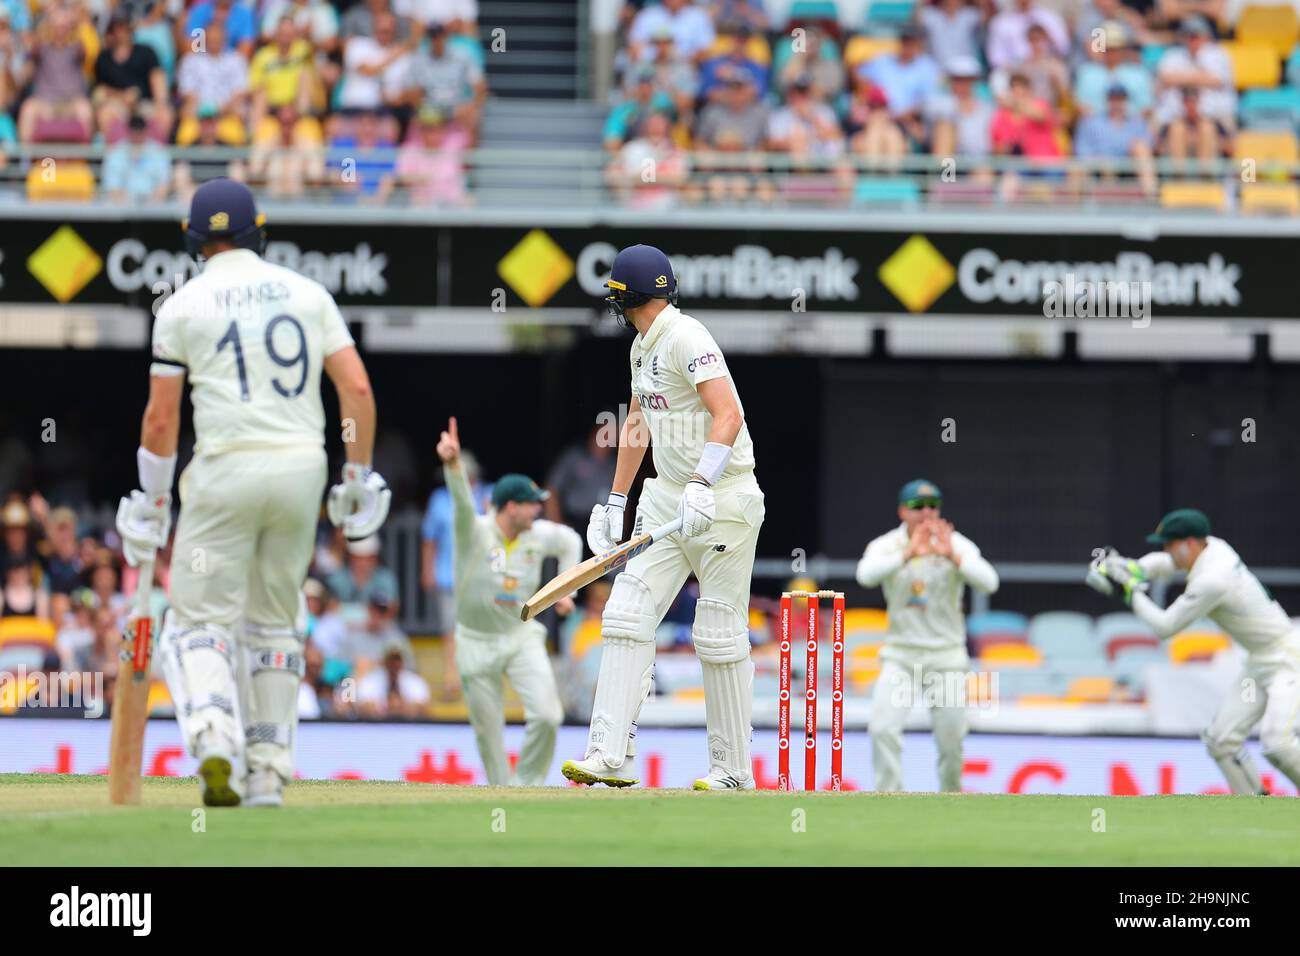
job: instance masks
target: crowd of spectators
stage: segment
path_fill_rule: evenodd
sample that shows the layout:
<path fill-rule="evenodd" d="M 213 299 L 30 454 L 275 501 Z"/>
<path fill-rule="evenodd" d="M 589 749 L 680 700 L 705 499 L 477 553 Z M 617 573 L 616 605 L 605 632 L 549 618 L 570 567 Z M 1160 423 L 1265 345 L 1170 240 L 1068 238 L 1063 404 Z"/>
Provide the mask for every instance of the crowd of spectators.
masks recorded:
<path fill-rule="evenodd" d="M 400 186 L 409 191 L 410 202 L 427 205 L 466 203 L 463 152 L 476 142 L 486 87 L 475 0 L 124 0 L 44 0 L 30 8 L 25 0 L 0 2 L 0 144 L 93 143 L 104 145 L 101 192 L 112 201 L 136 203 L 175 197 L 185 202 L 199 183 L 222 174 L 242 179 L 274 198 L 293 197 L 324 183 L 339 202 L 383 202 Z M 28 179 L 31 198 L 91 198 L 94 178 L 79 176 L 85 164 L 69 161 L 57 176 Z M 174 157 L 175 146 L 209 149 Z"/>
<path fill-rule="evenodd" d="M 824 13 L 800 18 L 797 3 L 788 22 L 774 29 L 761 0 L 666 0 L 625 8 L 625 44 L 620 50 L 621 91 L 604 128 L 608 185 L 632 204 L 651 204 L 668 199 L 769 199 L 797 178 L 819 174 L 823 188 L 837 195 L 853 188 L 857 174 L 933 168 L 937 178 L 949 158 L 952 177 L 1016 195 L 1030 179 L 1078 186 L 1083 177 L 1119 181 L 1135 193 L 1156 194 L 1158 167 L 1172 177 L 1211 176 L 1231 152 L 1238 125 L 1238 95 L 1232 60 L 1222 44 L 1243 4 L 1206 0 L 918 0 L 907 19 L 850 29 Z M 1019 176 L 994 174 L 1009 164 L 1030 167 Z M 1018 157 L 1022 163 L 999 162 L 998 157 Z"/>

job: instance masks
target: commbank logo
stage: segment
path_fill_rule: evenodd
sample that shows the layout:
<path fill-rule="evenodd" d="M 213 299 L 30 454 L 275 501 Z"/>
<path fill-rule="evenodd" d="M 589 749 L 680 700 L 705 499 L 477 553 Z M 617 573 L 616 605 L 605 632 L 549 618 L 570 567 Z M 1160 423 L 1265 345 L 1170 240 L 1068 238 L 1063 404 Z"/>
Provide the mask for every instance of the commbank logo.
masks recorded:
<path fill-rule="evenodd" d="M 77 885 L 73 885 L 68 893 L 57 893 L 51 897 L 50 925 L 54 927 L 123 927 L 130 928 L 135 937 L 148 936 L 151 931 L 151 918 L 152 898 L 150 893 L 82 893 Z"/>
<path fill-rule="evenodd" d="M 27 269 L 58 302 L 65 303 L 72 299 L 99 274 L 103 267 L 102 258 L 80 236 L 72 227 L 65 224 L 58 229 L 27 258 Z"/>
<path fill-rule="evenodd" d="M 926 310 L 951 287 L 956 278 L 956 270 L 926 237 L 918 234 L 911 237 L 879 267 L 878 276 L 887 289 L 911 312 L 918 313 Z"/>
<path fill-rule="evenodd" d="M 497 271 L 514 292 L 530 307 L 539 307 L 551 299 L 574 275 L 574 262 L 546 232 L 540 229 L 532 229 L 498 262 Z"/>

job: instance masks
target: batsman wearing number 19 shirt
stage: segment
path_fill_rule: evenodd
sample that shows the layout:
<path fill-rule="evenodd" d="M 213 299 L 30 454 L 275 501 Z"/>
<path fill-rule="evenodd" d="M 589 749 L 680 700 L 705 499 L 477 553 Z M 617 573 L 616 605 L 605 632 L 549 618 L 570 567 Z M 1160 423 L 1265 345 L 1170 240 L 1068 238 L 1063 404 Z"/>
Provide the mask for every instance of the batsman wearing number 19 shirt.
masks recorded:
<path fill-rule="evenodd" d="M 754 452 L 741 404 L 721 349 L 702 323 L 676 309 L 677 282 L 667 255 L 652 246 L 640 245 L 621 250 L 612 265 L 607 303 L 618 318 L 638 331 L 629 354 L 632 390 L 628 417 L 620 434 L 615 479 L 607 503 L 593 508 L 586 539 L 594 554 L 609 551 L 622 537 L 626 498 L 645 454 L 647 430 L 652 443 L 656 477 L 644 481 L 636 516 L 636 529 L 650 531 L 680 516 L 683 528 L 630 560 L 616 578 L 602 616 L 602 653 L 586 755 L 562 766 L 563 775 L 576 782 L 621 787 L 639 782 L 635 765 L 635 721 L 653 685 L 656 628 L 692 571 L 701 587 L 691 634 L 703 671 L 710 770 L 693 785 L 699 790 L 755 788 L 750 751 L 753 671 L 748 630 L 748 606 L 757 536 L 765 515 L 763 494 L 754 476 Z"/>
<path fill-rule="evenodd" d="M 292 752 L 304 647 L 301 589 L 310 560 L 326 473 L 321 378 L 324 369 L 338 390 L 347 462 L 328 499 L 329 518 L 352 540 L 373 535 L 387 515 L 391 493 L 370 466 L 377 414 L 366 371 L 332 296 L 319 283 L 262 259 L 263 223 L 248 188 L 237 182 L 217 178 L 196 190 L 185 226 L 187 245 L 204 270 L 173 293 L 161 307 L 154 326 L 149 394 L 137 457 L 141 488 L 122 500 L 116 521 L 129 564 L 151 561 L 167 540 L 184 381 L 189 377 L 196 435 L 193 458 L 179 478 L 181 509 L 172 553 L 170 603 L 159 638 L 159 653 L 185 741 L 198 762 L 205 804 L 278 806 L 293 771 Z"/>

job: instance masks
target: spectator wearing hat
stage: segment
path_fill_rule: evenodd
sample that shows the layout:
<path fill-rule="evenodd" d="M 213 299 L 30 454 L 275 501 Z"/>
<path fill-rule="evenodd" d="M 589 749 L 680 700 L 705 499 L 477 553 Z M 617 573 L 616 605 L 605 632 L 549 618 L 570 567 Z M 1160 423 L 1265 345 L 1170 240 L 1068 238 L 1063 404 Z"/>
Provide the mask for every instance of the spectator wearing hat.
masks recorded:
<path fill-rule="evenodd" d="M 716 37 L 714 23 L 708 10 L 702 5 L 691 0 L 663 0 L 658 4 L 646 4 L 634 18 L 628 31 L 629 52 L 634 63 L 648 60 L 648 45 L 651 37 L 662 25 L 667 25 L 673 32 L 676 48 L 683 57 L 696 62 L 701 61 Z"/>
<path fill-rule="evenodd" d="M 665 25 L 657 29 L 651 38 L 650 66 L 655 70 L 654 87 L 664 92 L 672 99 L 677 116 L 687 123 L 693 115 L 700 86 L 699 71 L 692 62 L 680 56 L 675 46 L 675 42 L 671 28 Z"/>
<path fill-rule="evenodd" d="M 1074 141 L 1075 155 L 1081 159 L 1094 160 L 1103 175 L 1114 176 L 1108 161 L 1130 159 L 1135 163 L 1140 184 L 1148 196 L 1155 196 L 1157 189 L 1151 132 L 1144 120 L 1132 114 L 1127 103 L 1128 93 L 1124 85 L 1116 83 L 1107 93 L 1108 109 L 1103 113 L 1093 113 L 1081 120 L 1077 128 Z"/>
<path fill-rule="evenodd" d="M 933 155 L 944 157 L 985 158 L 992 153 L 991 129 L 995 112 L 993 104 L 978 95 L 974 89 L 981 74 L 980 64 L 972 57 L 957 57 L 947 63 L 945 69 L 948 82 L 948 91 L 933 98 L 926 106 L 926 116 L 930 126 Z M 979 170 L 980 177 L 987 179 L 988 170 Z"/>
<path fill-rule="evenodd" d="M 899 123 L 893 117 L 884 91 L 859 72 L 854 74 L 853 91 L 845 107 L 844 125 L 849 138 L 849 149 L 855 155 L 873 160 L 873 168 L 897 168 L 908 151 L 907 137 Z"/>
<path fill-rule="evenodd" d="M 917 12 L 917 19 L 925 34 L 927 48 L 938 63 L 945 64 L 957 58 L 968 58 L 978 60 L 980 54 L 979 41 L 986 15 L 978 7 L 967 4 L 965 0 L 938 0 L 931 4 L 920 6 Z"/>
<path fill-rule="evenodd" d="M 913 142 L 923 143 L 927 134 L 921 115 L 925 104 L 939 92 L 941 76 L 938 66 L 930 55 L 925 52 L 923 31 L 910 23 L 900 32 L 900 45 L 897 54 L 883 54 L 861 65 L 859 69 L 863 76 L 884 93 L 891 115 Z"/>
<path fill-rule="evenodd" d="M 347 543 L 347 566 L 331 575 L 326 583 L 330 591 L 344 604 L 366 604 L 374 595 L 380 595 L 389 601 L 395 603 L 399 592 L 397 579 L 391 570 L 380 564 L 380 542 L 377 534 Z"/>
<path fill-rule="evenodd" d="M 371 670 L 358 680 L 356 709 L 360 717 L 378 719 L 411 718 L 427 716 L 431 697 L 429 686 L 423 677 L 407 668 L 405 660 L 405 647 L 401 641 L 391 638 L 385 641 L 381 666 Z"/>
<path fill-rule="evenodd" d="M 220 20 L 213 20 L 206 28 L 206 44 L 202 49 L 189 52 L 180 60 L 177 83 L 183 121 L 176 135 L 177 145 L 189 145 L 197 135 L 197 112 L 205 106 L 216 110 L 222 141 L 242 144 L 247 138 L 245 117 L 248 94 L 248 59 L 239 49 L 225 46 L 225 24 Z"/>
<path fill-rule="evenodd" d="M 1186 90 L 1193 89 L 1200 94 L 1197 100 L 1197 115 L 1230 130 L 1235 126 L 1237 100 L 1231 59 L 1221 46 L 1215 42 L 1209 22 L 1202 16 L 1190 16 L 1182 21 L 1178 29 L 1179 44 L 1166 50 L 1157 65 L 1156 74 L 1159 97 L 1157 108 L 1157 122 L 1163 126 L 1185 116 Z"/>
<path fill-rule="evenodd" d="M 770 118 L 769 108 L 758 99 L 755 87 L 745 72 L 738 72 L 724 78 L 721 92 L 701 110 L 695 132 L 696 152 L 691 156 L 694 167 L 705 174 L 704 187 L 714 201 L 738 201 L 754 196 L 761 200 L 771 199 L 775 191 L 759 152 L 765 146 Z"/>
<path fill-rule="evenodd" d="M 653 112 L 671 112 L 673 107 L 671 98 L 667 92 L 656 88 L 656 71 L 652 65 L 644 64 L 634 68 L 630 85 L 626 96 L 611 112 L 606 120 L 602 136 L 605 148 L 609 152 L 617 152 L 626 141 L 635 135 L 641 122 Z"/>
<path fill-rule="evenodd" d="M 170 138 L 171 126 L 170 95 L 166 75 L 154 50 L 150 47 L 135 41 L 129 12 L 120 8 L 110 17 L 105 36 L 105 45 L 95 61 L 95 86 L 92 93 L 92 102 L 95 106 L 97 127 L 110 143 L 123 137 L 130 115 L 141 115 L 151 122 L 151 132 L 157 140 Z"/>
<path fill-rule="evenodd" d="M 436 108 L 446 114 L 469 135 L 471 143 L 476 142 L 483 104 L 487 94 L 487 86 L 482 70 L 474 59 L 463 47 L 449 45 L 447 30 L 443 24 L 433 24 L 428 28 L 429 48 L 415 52 L 410 64 L 406 104 L 416 110 L 425 106 Z"/>
<path fill-rule="evenodd" d="M 51 593 L 51 616 L 56 623 L 64 621 L 70 609 L 70 594 L 82 587 L 82 573 L 84 568 L 77 542 L 77 520 L 75 512 L 71 508 L 61 507 L 52 510 L 45 523 L 46 540 L 44 557 L 48 575 L 49 589 Z"/>
<path fill-rule="evenodd" d="M 746 48 L 749 37 L 748 28 L 738 23 L 722 23 L 718 29 L 718 41 L 710 55 L 700 63 L 699 95 L 707 101 L 721 85 L 721 75 L 742 72 L 747 73 L 760 98 L 766 96 L 768 85 L 768 68 L 750 56 Z"/>
<path fill-rule="evenodd" d="M 1073 18 L 1075 63 L 1080 65 L 1087 62 L 1100 62 L 1104 60 L 1116 28 L 1122 32 L 1130 47 L 1139 48 L 1151 40 L 1145 17 L 1135 4 L 1127 3 L 1122 0 L 1084 0 L 1082 8 Z M 1141 0 L 1148 6 L 1154 6 L 1154 0 Z"/>
<path fill-rule="evenodd" d="M 87 50 L 79 35 L 76 15 L 71 8 L 56 4 L 46 8 L 38 25 L 30 59 L 31 85 L 29 94 L 20 107 L 18 121 L 19 139 L 24 142 L 53 139 L 88 141 L 93 130 L 93 111 L 89 97 L 85 69 Z"/>
<path fill-rule="evenodd" d="M 1077 71 L 1074 94 L 1075 107 L 1082 116 L 1107 112 L 1109 107 L 1109 91 L 1116 85 L 1122 86 L 1126 91 L 1125 104 L 1130 114 L 1146 116 L 1152 108 L 1154 95 L 1152 74 L 1140 63 L 1129 30 L 1119 22 L 1109 21 L 1103 26 L 1104 50 L 1099 59 L 1090 60 L 1080 65 Z"/>
<path fill-rule="evenodd" d="M 171 178 L 171 165 L 167 148 L 149 138 L 148 123 L 142 116 L 136 114 L 129 117 L 127 139 L 109 148 L 104 157 L 101 182 L 111 201 L 120 205 L 157 203 L 163 201 L 169 193 Z"/>
<path fill-rule="evenodd" d="M 33 539 L 31 511 L 20 497 L 12 496 L 4 504 L 0 512 L 0 521 L 3 525 L 4 552 L 0 555 L 0 572 L 13 563 L 21 563 L 28 565 L 37 560 L 37 549 Z"/>
<path fill-rule="evenodd" d="M 398 156 L 396 170 L 399 183 L 405 188 L 412 203 L 419 206 L 463 206 L 469 203 L 463 157 L 463 153 L 469 141 L 465 131 L 450 123 L 448 115 L 435 107 L 423 107 L 413 123 L 412 137 L 402 146 Z"/>

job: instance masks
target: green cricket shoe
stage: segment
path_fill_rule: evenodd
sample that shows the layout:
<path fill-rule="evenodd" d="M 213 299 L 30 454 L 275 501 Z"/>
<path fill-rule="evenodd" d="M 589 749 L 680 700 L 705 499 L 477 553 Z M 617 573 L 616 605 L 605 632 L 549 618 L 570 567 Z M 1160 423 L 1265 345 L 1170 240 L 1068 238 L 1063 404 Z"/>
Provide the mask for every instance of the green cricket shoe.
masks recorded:
<path fill-rule="evenodd" d="M 214 733 L 206 732 L 200 737 L 199 756 L 199 775 L 202 785 L 202 801 L 207 806 L 238 806 L 242 800 L 241 782 L 235 775 L 234 747 L 228 739 Z"/>
<path fill-rule="evenodd" d="M 566 761 L 561 768 L 562 775 L 567 779 L 580 784 L 589 785 L 602 784 L 609 787 L 622 788 L 636 785 L 640 780 L 635 774 L 635 754 L 626 757 L 621 767 L 611 767 L 605 760 L 604 756 L 598 752 L 580 761 Z"/>

